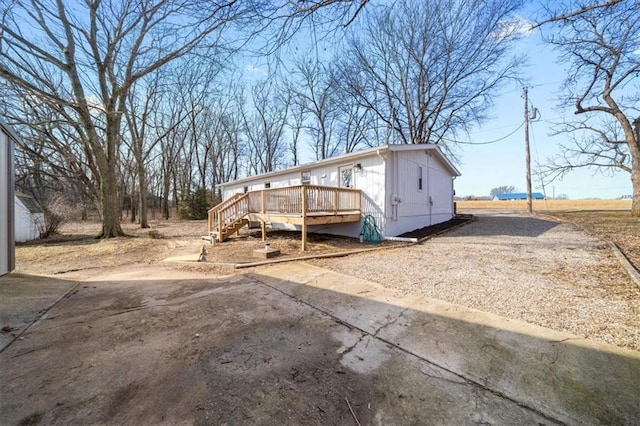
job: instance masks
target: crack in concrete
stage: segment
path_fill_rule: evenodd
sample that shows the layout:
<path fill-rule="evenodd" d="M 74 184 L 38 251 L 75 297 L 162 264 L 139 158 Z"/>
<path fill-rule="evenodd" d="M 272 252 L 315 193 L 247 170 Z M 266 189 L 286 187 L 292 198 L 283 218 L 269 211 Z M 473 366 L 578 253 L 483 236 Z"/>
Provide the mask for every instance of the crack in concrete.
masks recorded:
<path fill-rule="evenodd" d="M 410 309 L 410 305 L 400 312 L 400 314 L 394 319 L 386 323 L 381 326 L 374 332 L 372 336 L 376 339 L 380 331 L 385 328 L 396 323 L 399 319 L 403 317 L 406 312 Z"/>
<path fill-rule="evenodd" d="M 401 311 L 399 315 L 393 319 L 381 325 L 372 333 L 367 333 L 361 334 L 360 338 L 352 345 L 348 347 L 345 351 L 341 352 L 341 358 L 344 358 L 344 356 L 351 352 L 364 340 L 367 335 L 369 335 L 374 338 L 377 338 L 378 333 L 383 329 L 397 322 L 405 313 L 410 308 L 408 307 Z M 341 324 L 344 324 L 344 321 L 341 321 Z M 350 325 L 349 328 L 353 328 Z"/>
<path fill-rule="evenodd" d="M 430 360 L 421 355 L 401 346 L 399 343 L 395 343 L 378 336 L 379 331 L 384 328 L 397 321 L 410 307 L 405 308 L 401 314 L 395 319 L 389 323 L 381 325 L 373 334 L 358 326 L 347 322 L 339 318 L 329 311 L 304 300 L 279 288 L 252 275 L 252 279 L 261 284 L 321 313 L 327 316 L 337 323 L 359 331 L 362 335 L 358 342 L 351 347 L 351 351 L 368 335 L 396 349 L 428 364 L 443 370 L 461 379 L 464 383 L 481 389 L 497 397 L 511 402 L 522 408 L 533 412 L 554 424 L 565 425 L 566 423 L 536 408 L 514 398 L 500 391 L 493 389 L 479 381 L 457 372 L 445 366 Z"/>
<path fill-rule="evenodd" d="M 361 336 L 359 338 L 352 346 L 348 347 L 347 348 L 346 350 L 340 353 L 341 360 L 342 359 L 343 359 L 345 355 L 349 354 L 349 353 L 355 349 L 358 344 L 362 342 L 367 335 L 368 334 L 362 334 L 361 332 Z"/>
<path fill-rule="evenodd" d="M 64 299 L 69 297 L 74 294 L 75 290 L 79 287 L 82 282 L 78 281 L 72 286 L 60 297 L 54 302 L 50 305 L 44 309 L 40 311 L 30 324 L 29 324 L 19 333 L 14 336 L 12 340 L 7 343 L 4 347 L 0 348 L 0 353 L 1 353 L 11 346 L 14 342 L 18 341 L 31 327 L 43 320 L 47 319 L 47 314 L 59 303 Z"/>

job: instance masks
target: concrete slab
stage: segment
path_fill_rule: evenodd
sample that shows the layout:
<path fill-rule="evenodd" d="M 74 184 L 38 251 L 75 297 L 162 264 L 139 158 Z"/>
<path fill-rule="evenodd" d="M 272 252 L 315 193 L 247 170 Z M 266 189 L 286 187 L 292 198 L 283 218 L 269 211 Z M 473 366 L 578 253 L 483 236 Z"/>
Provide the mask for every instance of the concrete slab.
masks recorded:
<path fill-rule="evenodd" d="M 23 340 L 14 342 L 0 356 L 0 424 L 343 424 L 403 425 L 408 424 L 548 424 L 556 421 L 421 359 L 291 297 L 254 276 L 240 275 L 219 279 L 205 278 L 198 274 L 143 268 L 133 271 L 117 271 L 90 277 L 46 313 L 45 317 L 26 332 Z M 323 271 L 310 269 L 311 277 Z M 327 297 L 335 292 L 324 290 Z"/>
<path fill-rule="evenodd" d="M 640 417 L 640 353 L 592 341 L 519 321 L 509 319 L 422 297 L 401 297 L 379 285 L 353 277 L 298 263 L 262 268 L 253 275 L 256 279 L 363 332 L 368 337 L 353 347 L 352 352 L 373 338 L 455 376 L 459 380 L 490 391 L 552 420 L 570 424 L 634 424 Z"/>
<path fill-rule="evenodd" d="M 267 248 L 263 249 L 259 249 L 253 250 L 253 257 L 264 259 L 270 259 L 279 256 L 281 252 L 279 249 L 270 248 Z"/>
<path fill-rule="evenodd" d="M 70 290 L 77 285 L 77 281 L 55 280 L 45 277 L 12 273 L 0 277 L 0 327 L 6 327 L 4 331 L 0 332 L 0 352 L 23 332 L 28 327 Z"/>
<path fill-rule="evenodd" d="M 420 297 L 399 297 L 379 285 L 305 264 L 291 263 L 256 269 L 250 274 L 218 278 L 153 266 L 94 272 L 67 294 L 52 307 L 44 303 L 46 314 L 0 354 L 0 424 L 356 424 L 495 424 L 633 424 L 639 415 L 640 355 L 535 326 Z M 72 289 L 75 281 L 14 275 L 12 302 L 0 306 L 18 315 L 36 308 L 23 293 L 32 280 L 52 292 Z"/>

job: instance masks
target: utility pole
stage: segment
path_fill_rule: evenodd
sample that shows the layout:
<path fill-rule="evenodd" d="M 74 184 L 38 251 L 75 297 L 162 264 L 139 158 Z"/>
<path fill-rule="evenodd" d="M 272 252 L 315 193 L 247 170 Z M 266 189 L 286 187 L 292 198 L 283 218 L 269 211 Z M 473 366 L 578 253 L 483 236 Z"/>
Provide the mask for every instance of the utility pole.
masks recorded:
<path fill-rule="evenodd" d="M 526 166 L 527 200 L 527 211 L 532 214 L 532 196 L 531 173 L 530 154 L 529 131 L 529 119 L 528 96 L 528 88 L 525 87 L 523 96 L 524 98 L 524 110 L 525 142 L 525 155 Z"/>

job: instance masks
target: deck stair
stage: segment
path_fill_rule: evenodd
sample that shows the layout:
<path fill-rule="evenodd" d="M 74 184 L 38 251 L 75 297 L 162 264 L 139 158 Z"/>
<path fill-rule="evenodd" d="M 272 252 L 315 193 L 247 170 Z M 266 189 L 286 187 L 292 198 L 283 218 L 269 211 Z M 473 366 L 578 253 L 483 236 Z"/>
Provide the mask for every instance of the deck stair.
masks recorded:
<path fill-rule="evenodd" d="M 215 230 L 211 232 L 211 237 L 213 237 L 216 241 L 221 242 L 225 240 L 231 236 L 245 226 L 249 225 L 249 220 L 245 218 L 240 218 L 242 219 L 237 219 L 233 222 L 229 224 L 223 226 L 222 231 L 220 231 L 216 228 Z"/>
<path fill-rule="evenodd" d="M 249 224 L 248 194 L 237 194 L 232 197 L 219 204 L 209 211 L 209 235 L 213 241 L 222 242 L 238 231 L 243 227 Z"/>

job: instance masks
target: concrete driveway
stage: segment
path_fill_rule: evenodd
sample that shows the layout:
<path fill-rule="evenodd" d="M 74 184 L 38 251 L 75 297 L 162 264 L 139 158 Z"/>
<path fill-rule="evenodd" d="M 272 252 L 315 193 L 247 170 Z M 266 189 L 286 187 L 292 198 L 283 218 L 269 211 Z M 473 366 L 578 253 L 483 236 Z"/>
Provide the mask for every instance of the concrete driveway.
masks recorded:
<path fill-rule="evenodd" d="M 422 297 L 400 297 L 377 284 L 303 263 L 290 263 L 257 269 L 247 274 L 218 278 L 166 268 L 145 266 L 135 270 L 105 271 L 79 281 L 12 275 L 0 278 L 0 308 L 3 323 L 16 327 L 0 354 L 0 424 L 403 424 L 635 424 L 640 416 L 640 353 L 581 339 L 559 332 Z"/>

